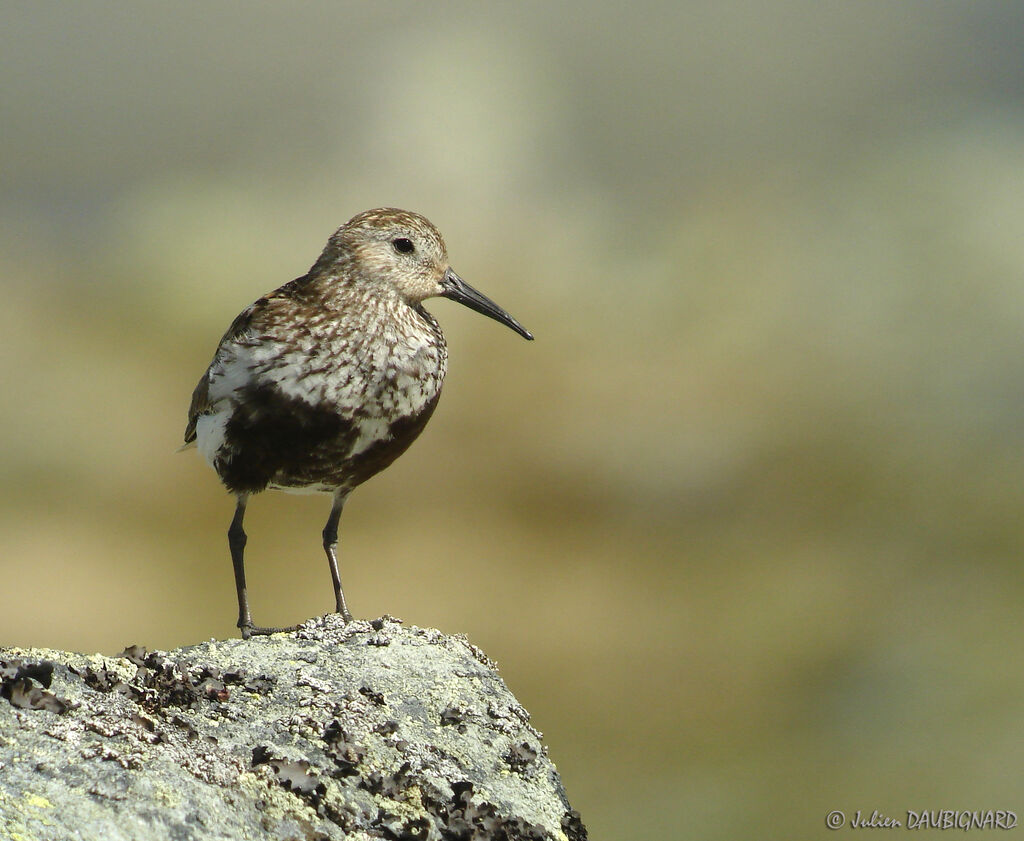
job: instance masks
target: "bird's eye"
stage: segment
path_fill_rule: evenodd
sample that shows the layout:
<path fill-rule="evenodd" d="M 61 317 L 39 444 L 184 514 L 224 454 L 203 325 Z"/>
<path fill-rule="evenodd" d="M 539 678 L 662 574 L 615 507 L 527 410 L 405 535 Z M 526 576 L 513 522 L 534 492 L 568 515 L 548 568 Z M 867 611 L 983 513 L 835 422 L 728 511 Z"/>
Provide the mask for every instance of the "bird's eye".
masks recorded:
<path fill-rule="evenodd" d="M 410 253 L 415 250 L 415 246 L 411 240 L 407 238 L 397 238 L 391 241 L 395 250 L 400 253 Z"/>

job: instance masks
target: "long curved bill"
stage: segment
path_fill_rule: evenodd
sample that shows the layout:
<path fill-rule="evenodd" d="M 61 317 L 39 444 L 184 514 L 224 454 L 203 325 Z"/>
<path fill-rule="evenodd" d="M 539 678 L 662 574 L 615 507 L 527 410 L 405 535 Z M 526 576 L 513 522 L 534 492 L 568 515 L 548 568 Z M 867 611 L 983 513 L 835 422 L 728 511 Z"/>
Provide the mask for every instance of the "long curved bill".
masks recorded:
<path fill-rule="evenodd" d="M 509 327 L 528 340 L 533 340 L 534 336 L 507 312 L 491 300 L 461 279 L 450 267 L 446 272 L 441 284 L 443 289 L 441 296 L 454 300 Z"/>

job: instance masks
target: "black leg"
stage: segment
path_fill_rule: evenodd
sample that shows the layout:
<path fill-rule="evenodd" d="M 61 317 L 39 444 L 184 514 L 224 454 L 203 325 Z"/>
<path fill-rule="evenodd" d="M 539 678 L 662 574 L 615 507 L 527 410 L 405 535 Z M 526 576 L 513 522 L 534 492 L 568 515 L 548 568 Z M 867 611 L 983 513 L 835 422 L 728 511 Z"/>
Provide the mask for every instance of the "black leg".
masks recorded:
<path fill-rule="evenodd" d="M 340 614 L 346 623 L 352 622 L 352 616 L 347 606 L 343 591 L 338 567 L 336 551 L 338 536 L 338 525 L 343 506 L 348 494 L 348 490 L 340 490 L 335 493 L 334 502 L 327 523 L 322 532 L 323 544 L 327 557 L 332 578 L 336 602 L 336 612 Z"/>
<path fill-rule="evenodd" d="M 228 538 L 234 572 L 239 612 L 239 616 L 237 625 L 242 631 L 243 638 L 248 638 L 248 631 L 253 625 L 247 597 L 244 567 L 244 550 L 247 540 L 243 527 L 243 522 L 248 496 L 240 493 L 237 498 L 236 510 L 228 532 Z"/>
<path fill-rule="evenodd" d="M 277 632 L 294 630 L 294 627 L 284 628 L 269 628 L 254 626 L 248 602 L 244 566 L 244 549 L 248 540 L 243 528 L 243 521 L 248 498 L 248 494 L 238 494 L 236 510 L 228 532 L 229 545 L 231 553 L 235 579 L 239 613 L 237 626 L 241 629 L 242 637 L 246 639 L 253 635 L 265 635 Z"/>

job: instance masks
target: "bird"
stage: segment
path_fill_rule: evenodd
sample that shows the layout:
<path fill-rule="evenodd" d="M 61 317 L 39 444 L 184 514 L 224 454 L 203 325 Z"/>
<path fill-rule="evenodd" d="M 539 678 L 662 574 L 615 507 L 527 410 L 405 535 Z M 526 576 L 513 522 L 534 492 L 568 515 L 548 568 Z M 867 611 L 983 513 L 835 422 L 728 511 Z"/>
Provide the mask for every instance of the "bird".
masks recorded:
<path fill-rule="evenodd" d="M 182 450 L 195 446 L 237 501 L 228 534 L 239 611 L 237 625 L 244 639 L 296 628 L 261 627 L 253 622 L 245 581 L 244 554 L 247 538 L 242 524 L 250 497 L 267 489 L 332 495 L 332 506 L 321 536 L 334 588 L 335 609 L 345 623 L 353 621 L 341 583 L 337 557 L 338 525 L 344 504 L 352 490 L 391 464 L 421 433 L 437 405 L 447 368 L 447 344 L 438 322 L 422 305 L 431 297 L 447 297 L 505 325 L 529 341 L 535 337 L 500 306 L 465 282 L 450 266 L 443 236 L 427 218 L 411 211 L 387 207 L 360 212 L 333 233 L 308 273 L 257 299 L 234 319 L 218 344 L 210 364 L 192 394 Z"/>

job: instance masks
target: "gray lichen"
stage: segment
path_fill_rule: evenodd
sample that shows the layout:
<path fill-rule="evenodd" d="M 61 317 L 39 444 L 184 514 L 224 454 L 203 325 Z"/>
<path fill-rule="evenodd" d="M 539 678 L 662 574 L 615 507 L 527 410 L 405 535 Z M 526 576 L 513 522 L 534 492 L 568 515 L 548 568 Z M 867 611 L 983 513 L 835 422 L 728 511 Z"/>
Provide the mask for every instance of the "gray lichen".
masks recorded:
<path fill-rule="evenodd" d="M 213 641 L 168 652 L 150 652 L 134 645 L 117 658 L 37 649 L 0 649 L 0 836 L 20 841 L 167 839 L 431 839 L 554 839 L 582 841 L 587 835 L 525 710 L 508 691 L 490 660 L 463 638 L 400 624 L 390 617 L 344 625 L 333 615 L 306 622 L 297 632 L 247 640 Z"/>

